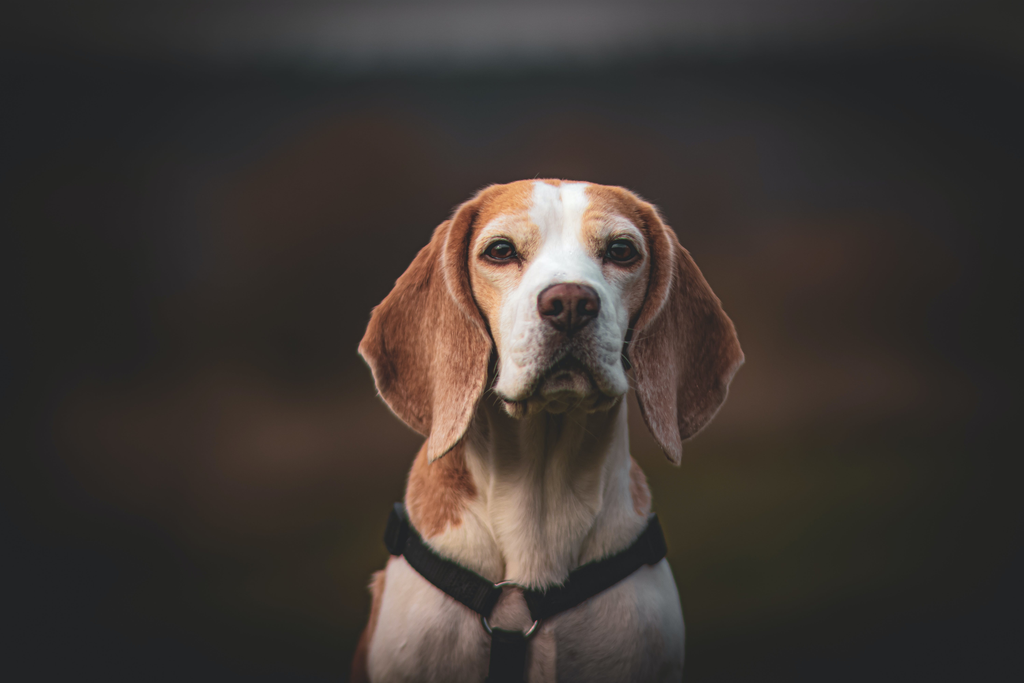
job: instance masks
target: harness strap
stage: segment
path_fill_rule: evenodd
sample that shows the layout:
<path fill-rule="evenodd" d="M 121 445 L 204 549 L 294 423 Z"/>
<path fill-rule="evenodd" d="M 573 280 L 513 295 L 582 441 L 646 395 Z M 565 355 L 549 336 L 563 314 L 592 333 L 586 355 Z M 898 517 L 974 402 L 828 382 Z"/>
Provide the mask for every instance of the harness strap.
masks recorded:
<path fill-rule="evenodd" d="M 432 584 L 483 617 L 489 617 L 503 590 L 486 579 L 454 562 L 443 558 L 426 545 L 410 523 L 403 503 L 397 502 L 390 513 L 385 534 L 385 544 L 390 554 L 404 557 L 412 567 Z"/>
<path fill-rule="evenodd" d="M 585 564 L 572 571 L 563 585 L 550 587 L 544 591 L 524 590 L 523 594 L 534 620 L 543 620 L 574 607 L 606 590 L 632 574 L 642 566 L 655 564 L 667 555 L 667 547 L 659 520 L 653 512 L 648 519 L 648 525 L 638 538 L 626 549 L 606 558 Z"/>
<path fill-rule="evenodd" d="M 511 631 L 494 628 L 491 632 L 491 646 L 488 675 L 485 683 L 522 683 L 525 679 L 525 671 L 527 648 L 527 640 L 521 631 Z"/>
<path fill-rule="evenodd" d="M 433 585 L 482 616 L 492 639 L 488 683 L 520 683 L 524 680 L 527 639 L 523 633 L 488 627 L 486 621 L 500 597 L 502 588 L 468 569 L 439 555 L 426 544 L 410 523 L 403 503 L 395 503 L 389 517 L 385 535 L 385 545 L 392 555 L 403 556 L 412 567 Z M 574 607 L 606 590 L 629 576 L 642 566 L 655 564 L 665 557 L 668 549 L 656 514 L 650 514 L 646 528 L 630 546 L 616 554 L 581 566 L 570 573 L 564 584 L 550 587 L 543 591 L 521 589 L 534 622 L 551 617 Z"/>

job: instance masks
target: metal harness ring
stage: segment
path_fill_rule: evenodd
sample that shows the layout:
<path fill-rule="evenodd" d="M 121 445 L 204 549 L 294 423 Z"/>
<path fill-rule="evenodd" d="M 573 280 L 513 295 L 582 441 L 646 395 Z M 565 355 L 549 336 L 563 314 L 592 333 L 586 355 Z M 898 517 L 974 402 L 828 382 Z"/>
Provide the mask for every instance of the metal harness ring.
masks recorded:
<path fill-rule="evenodd" d="M 524 639 L 530 639 L 536 632 L 539 626 L 540 620 L 535 620 L 530 628 L 523 633 Z M 494 584 L 496 588 L 502 588 L 506 586 L 513 586 L 521 589 L 525 589 L 525 587 L 514 581 L 508 580 L 504 580 Z M 481 615 L 481 619 L 483 626 L 488 634 L 492 634 L 493 630 L 486 617 L 487 616 Z"/>
<path fill-rule="evenodd" d="M 529 639 L 536 634 L 540 621 L 541 620 L 535 620 L 532 625 L 527 631 L 523 632 L 524 639 Z M 481 619 L 483 626 L 488 634 L 492 634 L 493 630 L 488 621 L 486 616 L 481 615 Z"/>

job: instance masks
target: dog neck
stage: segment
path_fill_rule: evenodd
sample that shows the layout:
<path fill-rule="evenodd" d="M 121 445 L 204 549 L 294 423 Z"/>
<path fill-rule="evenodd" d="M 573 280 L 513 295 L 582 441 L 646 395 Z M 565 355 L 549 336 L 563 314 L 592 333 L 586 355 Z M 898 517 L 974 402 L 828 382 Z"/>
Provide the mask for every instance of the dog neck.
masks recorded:
<path fill-rule="evenodd" d="M 650 500 L 643 474 L 629 456 L 627 409 L 621 400 L 605 412 L 569 411 L 558 415 L 542 412 L 515 420 L 485 397 L 461 446 L 429 465 L 422 451 L 411 471 L 406 499 L 412 522 L 438 552 L 496 582 L 508 579 L 529 587 L 542 588 L 563 582 L 574 567 L 625 548 L 645 526 Z"/>

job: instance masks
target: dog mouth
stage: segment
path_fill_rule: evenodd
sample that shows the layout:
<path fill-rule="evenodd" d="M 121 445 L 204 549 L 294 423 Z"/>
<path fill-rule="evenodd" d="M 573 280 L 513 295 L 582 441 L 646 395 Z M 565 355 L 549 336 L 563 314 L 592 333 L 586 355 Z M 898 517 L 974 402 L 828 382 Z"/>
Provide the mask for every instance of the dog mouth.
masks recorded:
<path fill-rule="evenodd" d="M 566 353 L 546 370 L 539 374 L 532 388 L 523 399 L 515 400 L 499 396 L 507 413 L 513 417 L 521 418 L 542 411 L 557 414 L 576 409 L 581 409 L 590 412 L 609 408 L 618 400 L 619 396 L 611 396 L 603 392 L 590 367 L 576 356 L 571 353 Z"/>
<path fill-rule="evenodd" d="M 573 355 L 566 355 L 542 375 L 535 394 L 544 397 L 552 397 L 564 394 L 581 397 L 598 391 L 591 371 Z"/>

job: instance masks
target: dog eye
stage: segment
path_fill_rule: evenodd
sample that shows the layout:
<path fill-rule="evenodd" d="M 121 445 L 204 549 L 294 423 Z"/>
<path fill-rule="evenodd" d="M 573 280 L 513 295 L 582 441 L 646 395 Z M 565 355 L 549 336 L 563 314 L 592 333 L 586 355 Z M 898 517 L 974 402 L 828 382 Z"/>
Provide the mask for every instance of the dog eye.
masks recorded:
<path fill-rule="evenodd" d="M 633 244 L 629 241 L 620 239 L 612 242 L 608 245 L 606 256 L 607 259 L 620 263 L 626 263 L 632 261 L 637 255 L 637 251 Z"/>
<path fill-rule="evenodd" d="M 489 258 L 496 261 L 506 261 L 516 257 L 516 251 L 514 247 L 510 242 L 503 240 L 499 240 L 489 245 L 483 254 Z"/>

